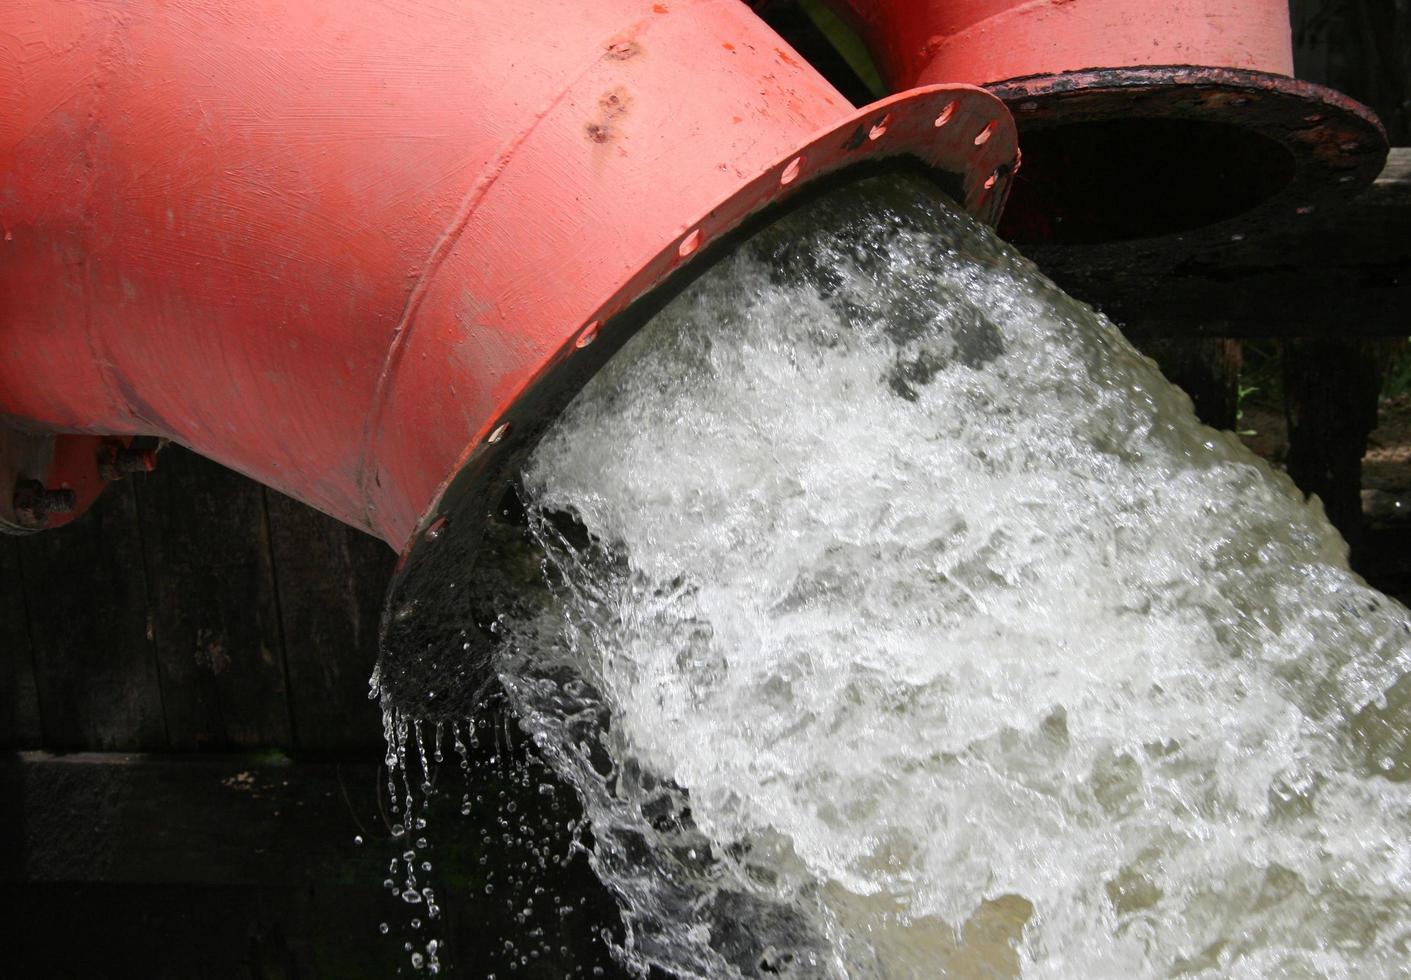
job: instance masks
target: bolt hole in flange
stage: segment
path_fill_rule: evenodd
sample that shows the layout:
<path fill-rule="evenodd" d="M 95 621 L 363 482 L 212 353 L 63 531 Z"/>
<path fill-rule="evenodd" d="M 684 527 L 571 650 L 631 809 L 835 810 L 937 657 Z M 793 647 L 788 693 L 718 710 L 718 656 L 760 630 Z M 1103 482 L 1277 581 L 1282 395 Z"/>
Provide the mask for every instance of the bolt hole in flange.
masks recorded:
<path fill-rule="evenodd" d="M 1023 136 L 1025 170 L 1013 181 L 1009 202 L 1000 229 L 1002 236 L 1017 243 L 1099 244 L 1181 233 L 1233 218 L 1265 202 L 1288 186 L 1297 173 L 1293 155 L 1273 138 L 1236 126 L 1207 120 L 1135 118 L 1036 128 Z"/>
<path fill-rule="evenodd" d="M 678 257 L 683 258 L 688 257 L 698 249 L 702 240 L 702 231 L 698 228 L 693 230 L 684 237 L 678 247 Z"/>
<path fill-rule="evenodd" d="M 891 114 L 887 114 L 874 124 L 869 131 L 868 136 L 869 140 L 875 141 L 882 137 L 886 132 L 892 120 Z"/>
<path fill-rule="evenodd" d="M 958 105 L 958 100 L 953 100 L 948 102 L 935 118 L 932 125 L 936 128 L 941 128 L 948 124 L 954 116 Z"/>
<path fill-rule="evenodd" d="M 798 156 L 793 159 L 785 168 L 781 173 L 779 181 L 781 186 L 785 186 L 793 182 L 801 173 L 804 161 L 803 156 Z"/>
<path fill-rule="evenodd" d="M 601 320 L 594 320 L 580 332 L 575 342 L 575 348 L 580 349 L 588 347 L 597 339 L 601 326 Z"/>

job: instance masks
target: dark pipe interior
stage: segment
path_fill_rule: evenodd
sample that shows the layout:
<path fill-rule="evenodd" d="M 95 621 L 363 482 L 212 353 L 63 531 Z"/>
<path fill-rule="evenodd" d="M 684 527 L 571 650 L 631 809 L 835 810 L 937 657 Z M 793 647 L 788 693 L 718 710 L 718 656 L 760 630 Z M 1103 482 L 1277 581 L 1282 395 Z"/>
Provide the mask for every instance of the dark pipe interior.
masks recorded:
<path fill-rule="evenodd" d="M 1269 137 L 1234 125 L 1200 120 L 1134 118 L 1072 124 L 1021 132 L 1022 162 L 1000 230 L 1002 237 L 1019 244 L 1099 244 L 1178 234 L 1230 219 L 1270 199 L 1288 185 L 1295 175 L 1295 161 L 1286 148 Z"/>

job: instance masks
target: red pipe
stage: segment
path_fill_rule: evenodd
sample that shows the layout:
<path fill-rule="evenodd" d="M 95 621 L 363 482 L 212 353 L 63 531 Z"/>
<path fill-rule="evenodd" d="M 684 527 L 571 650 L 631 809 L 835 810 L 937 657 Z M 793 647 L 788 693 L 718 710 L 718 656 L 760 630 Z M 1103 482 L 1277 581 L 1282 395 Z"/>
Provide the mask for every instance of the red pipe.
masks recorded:
<path fill-rule="evenodd" d="M 856 22 L 862 24 L 889 84 L 896 90 L 942 81 L 988 85 L 1011 79 L 1087 69 L 1173 65 L 1243 68 L 1292 76 L 1293 60 L 1287 0 L 1163 0 L 1156 2 L 1114 0 L 840 0 Z"/>
<path fill-rule="evenodd" d="M 956 195 L 971 212 L 993 221 L 1002 207 L 1016 150 L 1008 112 L 988 93 L 961 85 L 918 91 L 857 111 L 737 0 L 480 0 L 462 4 L 222 0 L 193 4 L 77 0 L 4 6 L 0 20 L 0 336 L 0 524 L 14 525 L 13 480 L 28 475 L 50 490 L 91 484 L 96 440 L 55 434 L 148 434 L 171 438 L 404 549 L 447 516 L 436 504 L 458 471 L 492 472 L 581 381 L 588 343 L 619 344 L 631 318 L 618 316 L 744 219 L 826 174 L 864 161 L 909 155 L 954 178 Z M 945 127 L 933 122 L 951 102 L 957 106 Z"/>
<path fill-rule="evenodd" d="M 860 33 L 894 91 L 941 81 L 984 85 L 1005 100 L 1015 115 L 1025 160 L 1000 231 L 1025 245 L 1050 268 L 1090 273 L 1106 262 L 1123 269 L 1134 259 L 1133 240 L 1152 256 L 1180 259 L 1294 220 L 1355 195 L 1376 177 L 1388 152 L 1385 134 L 1372 111 L 1335 91 L 1294 80 L 1287 0 L 831 0 Z"/>

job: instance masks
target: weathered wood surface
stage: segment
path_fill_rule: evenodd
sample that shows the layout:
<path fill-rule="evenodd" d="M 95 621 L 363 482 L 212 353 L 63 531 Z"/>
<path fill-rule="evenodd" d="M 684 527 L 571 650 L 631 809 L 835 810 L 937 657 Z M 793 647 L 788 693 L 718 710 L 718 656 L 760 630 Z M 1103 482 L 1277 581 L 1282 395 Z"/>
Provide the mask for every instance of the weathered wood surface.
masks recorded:
<path fill-rule="evenodd" d="M 283 977 L 298 976 L 392 976 L 405 955 L 397 942 L 381 937 L 376 925 L 397 911 L 381 886 L 389 849 L 354 845 L 355 834 L 372 841 L 378 812 L 376 763 L 300 767 L 256 757 L 208 756 L 179 759 L 97 754 L 62 756 L 29 753 L 0 758 L 0 831 L 6 842 L 0 862 L 0 891 L 7 908 L 6 974 L 17 976 Z"/>
<path fill-rule="evenodd" d="M 380 709 L 368 697 L 368 682 L 377 658 L 379 620 L 383 598 L 396 558 L 385 544 L 275 492 L 267 491 L 273 561 L 276 567 L 293 717 L 293 748 L 312 753 L 340 752 L 381 743 Z"/>
<path fill-rule="evenodd" d="M 28 621 L 22 588 L 18 539 L 0 535 L 0 748 L 34 747 L 40 744 L 42 738 Z"/>
<path fill-rule="evenodd" d="M 355 836 L 387 835 L 379 820 L 379 772 L 376 757 L 347 763 L 295 764 L 279 756 L 209 754 L 174 756 L 109 753 L 52 754 L 30 751 L 0 757 L 0 826 L 5 828 L 7 862 L 0 864 L 0 876 L 7 880 L 157 884 L 179 882 L 215 885 L 283 886 L 314 881 L 381 884 L 386 860 L 353 842 Z"/>
<path fill-rule="evenodd" d="M 1411 324 L 1411 147 L 1395 147 L 1382 174 L 1372 187 L 1336 213 L 1303 215 L 1283 229 L 1172 264 L 1056 276 L 1056 281 L 1070 293 L 1104 311 L 1132 337 L 1370 337 L 1407 335 Z"/>
<path fill-rule="evenodd" d="M 1361 468 L 1369 434 L 1377 426 L 1377 408 L 1382 379 L 1383 358 L 1380 343 L 1311 339 L 1286 341 L 1283 348 L 1284 388 L 1289 444 L 1286 469 L 1303 493 L 1319 496 L 1330 521 L 1350 544 L 1354 567 L 1360 567 L 1363 538 L 1363 518 L 1361 494 Z"/>
<path fill-rule="evenodd" d="M 0 746 L 142 751 L 275 748 L 337 754 L 381 745 L 379 710 L 367 698 L 367 684 L 376 656 L 381 600 L 396 557 L 386 545 L 177 446 L 162 452 L 156 472 L 129 478 L 108 488 L 92 511 L 68 528 L 22 538 L 0 538 Z"/>
<path fill-rule="evenodd" d="M 567 789 L 562 802 L 540 790 L 541 779 L 517 778 L 525 770 L 476 761 L 475 791 L 488 801 L 467 818 L 460 814 L 460 791 L 449 772 L 418 849 L 434 866 L 419 877 L 435 884 L 443 917 L 414 929 L 411 918 L 426 918 L 426 905 L 404 903 L 383 886 L 391 860 L 412 845 L 410 837 L 392 837 L 378 797 L 386 780 L 375 759 L 299 764 L 274 756 L 191 754 L 181 756 L 15 753 L 0 756 L 0 900 L 4 905 L 4 973 L 8 976 L 81 977 L 386 977 L 410 970 L 402 943 L 440 936 L 449 972 L 464 976 L 618 976 L 601 933 L 620 930 L 617 908 L 580 856 L 572 858 L 567 826 L 577 813 Z"/>
<path fill-rule="evenodd" d="M 133 749 L 166 744 L 166 733 L 136 501 L 131 481 L 110 487 L 87 514 L 62 532 L 36 534 L 19 539 L 22 588 L 27 611 L 44 745 L 56 748 Z"/>
<path fill-rule="evenodd" d="M 253 748 L 289 745 L 290 730 L 283 647 L 262 488 L 254 482 L 183 449 L 169 448 L 162 456 L 161 472 L 135 482 L 139 503 L 154 645 L 160 672 L 168 749 Z"/>

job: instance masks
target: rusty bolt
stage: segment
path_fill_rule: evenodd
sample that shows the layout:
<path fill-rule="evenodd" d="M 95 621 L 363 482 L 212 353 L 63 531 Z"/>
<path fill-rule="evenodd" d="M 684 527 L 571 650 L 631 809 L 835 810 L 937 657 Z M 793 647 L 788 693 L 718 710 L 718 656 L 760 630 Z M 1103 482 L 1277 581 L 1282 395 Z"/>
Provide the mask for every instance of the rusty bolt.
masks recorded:
<path fill-rule="evenodd" d="M 49 514 L 65 514 L 73 512 L 77 504 L 76 493 L 71 489 L 48 489 L 35 480 L 22 480 L 16 486 L 13 501 L 13 506 L 18 523 L 23 527 L 37 529 L 46 527 Z"/>
<path fill-rule="evenodd" d="M 156 467 L 156 450 L 125 446 L 120 440 L 109 439 L 104 441 L 99 451 L 98 460 L 99 473 L 106 482 L 116 482 L 129 473 L 150 472 Z"/>

